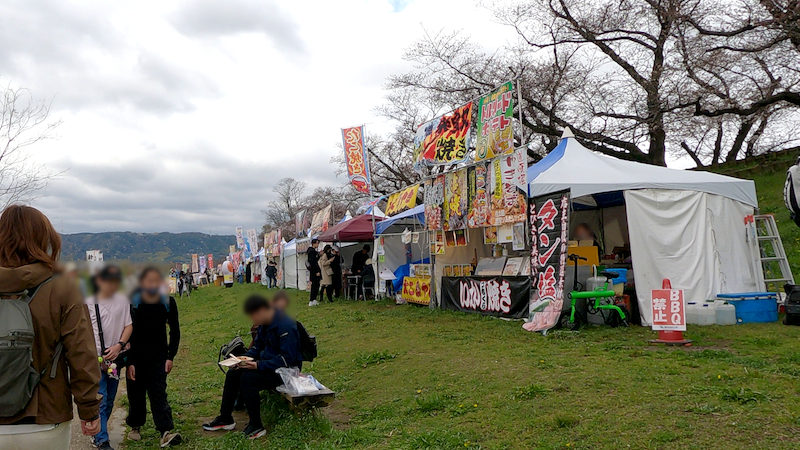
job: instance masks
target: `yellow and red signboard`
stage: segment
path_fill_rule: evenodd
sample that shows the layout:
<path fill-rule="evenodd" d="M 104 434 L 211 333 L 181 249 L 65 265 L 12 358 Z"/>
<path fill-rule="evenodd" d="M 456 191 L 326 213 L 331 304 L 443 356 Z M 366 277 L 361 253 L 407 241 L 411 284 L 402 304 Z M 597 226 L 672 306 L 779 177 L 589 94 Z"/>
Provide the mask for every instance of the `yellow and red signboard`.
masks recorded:
<path fill-rule="evenodd" d="M 370 193 L 370 178 L 368 164 L 364 146 L 363 133 L 363 126 L 342 129 L 343 145 L 348 178 L 357 191 L 364 193 Z"/>
<path fill-rule="evenodd" d="M 426 305 L 430 304 L 431 290 L 431 279 L 426 277 L 405 277 L 403 281 L 403 287 L 401 297 L 408 302 Z"/>
<path fill-rule="evenodd" d="M 417 196 L 420 184 L 415 184 L 417 185 L 410 186 L 389 196 L 385 213 L 389 216 L 391 216 L 412 208 L 416 207 Z"/>

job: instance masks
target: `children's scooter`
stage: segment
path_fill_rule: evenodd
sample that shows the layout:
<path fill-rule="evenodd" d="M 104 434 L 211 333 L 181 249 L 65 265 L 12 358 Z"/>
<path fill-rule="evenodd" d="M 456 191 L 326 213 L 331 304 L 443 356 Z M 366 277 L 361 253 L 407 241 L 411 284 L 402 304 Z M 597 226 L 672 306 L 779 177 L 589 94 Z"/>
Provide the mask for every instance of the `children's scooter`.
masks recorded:
<path fill-rule="evenodd" d="M 626 313 L 612 301 L 604 303 L 604 299 L 611 299 L 615 298 L 615 292 L 609 286 L 619 273 L 603 271 L 599 275 L 606 278 L 605 284 L 590 291 L 582 291 L 583 286 L 577 280 L 578 261 L 588 259 L 571 253 L 567 258 L 574 263 L 574 275 L 573 290 L 569 293 L 570 303 L 570 315 L 563 314 L 561 320 L 562 327 L 574 330 L 587 323 L 587 313 L 595 314 L 599 311 L 604 318 L 604 322 L 612 326 L 624 325 L 628 326 Z M 607 317 L 603 311 L 610 311 L 611 316 Z"/>

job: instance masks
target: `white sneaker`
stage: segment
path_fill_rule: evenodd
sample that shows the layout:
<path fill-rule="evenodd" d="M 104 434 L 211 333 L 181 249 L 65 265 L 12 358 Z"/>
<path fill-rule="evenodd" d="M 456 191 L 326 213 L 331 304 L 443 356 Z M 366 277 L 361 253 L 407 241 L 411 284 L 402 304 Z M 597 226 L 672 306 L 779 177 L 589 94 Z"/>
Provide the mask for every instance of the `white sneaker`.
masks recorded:
<path fill-rule="evenodd" d="M 315 301 L 310 301 L 308 305 L 310 307 L 316 306 L 320 303 L 318 301 L 314 300 Z"/>

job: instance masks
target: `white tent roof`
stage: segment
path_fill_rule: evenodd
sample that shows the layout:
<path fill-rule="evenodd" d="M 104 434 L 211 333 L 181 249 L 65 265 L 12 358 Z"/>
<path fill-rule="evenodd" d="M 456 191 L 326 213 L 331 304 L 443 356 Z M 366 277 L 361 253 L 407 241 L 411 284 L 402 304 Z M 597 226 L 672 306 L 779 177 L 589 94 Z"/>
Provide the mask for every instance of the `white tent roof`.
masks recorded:
<path fill-rule="evenodd" d="M 529 196 L 538 196 L 571 188 L 572 198 L 601 193 L 641 189 L 665 189 L 703 192 L 720 195 L 757 208 L 757 200 L 754 182 L 703 171 L 680 170 L 623 160 L 591 151 L 584 147 L 570 133 L 566 133 L 559 145 L 543 159 L 528 169 Z"/>

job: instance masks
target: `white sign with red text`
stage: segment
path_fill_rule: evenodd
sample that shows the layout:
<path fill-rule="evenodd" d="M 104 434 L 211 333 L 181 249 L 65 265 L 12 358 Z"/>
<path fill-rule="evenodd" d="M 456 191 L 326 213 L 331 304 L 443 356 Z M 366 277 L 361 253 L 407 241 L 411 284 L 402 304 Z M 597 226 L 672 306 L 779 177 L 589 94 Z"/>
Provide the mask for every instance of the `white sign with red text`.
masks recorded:
<path fill-rule="evenodd" d="M 657 331 L 661 330 L 666 331 L 686 331 L 686 326 L 685 307 L 683 290 L 669 289 L 654 289 L 651 295 L 652 329 Z"/>

